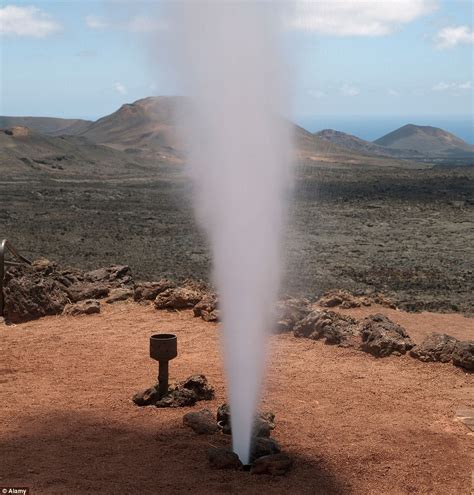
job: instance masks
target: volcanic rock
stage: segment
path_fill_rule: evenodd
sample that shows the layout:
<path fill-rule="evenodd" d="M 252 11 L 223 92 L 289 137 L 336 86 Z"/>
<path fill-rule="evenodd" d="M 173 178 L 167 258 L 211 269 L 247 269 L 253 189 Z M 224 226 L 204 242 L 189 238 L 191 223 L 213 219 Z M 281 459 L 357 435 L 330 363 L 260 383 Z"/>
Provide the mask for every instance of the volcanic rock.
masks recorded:
<path fill-rule="evenodd" d="M 276 313 L 277 317 L 276 332 L 281 333 L 292 331 L 295 325 L 309 314 L 311 310 L 308 299 L 287 298 L 286 299 L 279 301 L 276 306 Z"/>
<path fill-rule="evenodd" d="M 294 334 L 297 337 L 306 337 L 314 340 L 325 339 L 325 343 L 330 344 L 336 344 L 347 347 L 358 347 L 360 344 L 360 334 L 357 320 L 349 316 L 330 311 L 322 311 L 314 310 L 303 319 L 295 325 Z"/>
<path fill-rule="evenodd" d="M 274 424 L 275 416 L 273 412 L 264 412 L 263 413 L 259 413 L 255 419 L 253 431 L 253 436 L 266 438 L 270 437 L 272 431 L 275 427 L 275 422 Z M 231 422 L 230 407 L 226 402 L 218 407 L 217 412 L 217 421 L 219 426 L 224 434 L 231 434 Z"/>
<path fill-rule="evenodd" d="M 217 448 L 213 448 L 208 449 L 207 455 L 209 462 L 211 466 L 217 469 L 239 469 L 243 466 L 237 454 L 226 448 L 221 447 Z"/>
<path fill-rule="evenodd" d="M 58 264 L 49 260 L 48 259 L 43 257 L 33 261 L 31 266 L 34 270 L 39 272 L 43 274 L 44 275 L 49 275 L 58 270 Z"/>
<path fill-rule="evenodd" d="M 215 419 L 212 413 L 207 409 L 202 409 L 201 411 L 195 412 L 189 412 L 183 416 L 183 424 L 189 427 L 198 434 L 212 434 L 219 430 Z"/>
<path fill-rule="evenodd" d="M 63 312 L 64 315 L 71 316 L 87 315 L 100 313 L 100 304 L 98 301 L 91 299 L 87 300 L 81 301 L 80 302 L 66 305 Z"/>
<path fill-rule="evenodd" d="M 192 406 L 198 401 L 196 394 L 192 390 L 184 389 L 177 389 L 169 392 L 159 400 L 154 405 L 159 408 L 163 408 L 167 407 L 174 408 Z"/>
<path fill-rule="evenodd" d="M 211 400 L 215 397 L 215 393 L 213 388 L 208 382 L 207 378 L 203 374 L 199 375 L 194 375 L 189 377 L 181 383 L 178 387 L 180 389 L 184 389 L 192 391 L 196 396 L 198 400 Z"/>
<path fill-rule="evenodd" d="M 214 293 L 209 293 L 204 296 L 193 308 L 194 316 L 197 317 L 201 317 L 205 321 L 212 322 L 218 322 L 220 317 L 218 307 L 218 296 Z"/>
<path fill-rule="evenodd" d="M 116 303 L 114 302 L 124 301 L 133 297 L 134 295 L 134 291 L 128 288 L 115 288 L 110 290 L 109 296 L 106 300 L 105 302 L 109 304 Z"/>
<path fill-rule="evenodd" d="M 361 305 L 368 306 L 371 304 L 367 299 L 363 298 L 358 298 L 354 296 L 349 292 L 345 290 L 332 290 L 325 293 L 317 302 L 318 305 L 322 307 L 335 307 L 339 306 L 343 308 L 351 308 L 360 307 Z"/>
<path fill-rule="evenodd" d="M 474 371 L 474 341 L 472 340 L 470 341 L 459 341 L 456 345 L 452 355 L 453 364 L 466 370 L 470 371 Z"/>
<path fill-rule="evenodd" d="M 142 392 L 139 392 L 134 395 L 132 399 L 134 403 L 138 406 L 143 406 L 154 405 L 159 399 L 159 394 L 158 383 L 154 386 L 149 388 Z"/>
<path fill-rule="evenodd" d="M 361 326 L 361 330 L 362 342 L 361 349 L 377 357 L 386 357 L 393 353 L 398 354 L 403 354 L 413 348 L 414 344 L 407 333 L 402 327 L 395 323 L 385 316 L 381 314 L 375 314 L 368 317 L 363 320 Z"/>
<path fill-rule="evenodd" d="M 202 293 L 192 288 L 182 287 L 178 287 L 176 288 L 169 288 L 162 292 L 155 298 L 154 305 L 156 309 L 170 309 L 179 310 L 194 307 L 203 297 Z"/>
<path fill-rule="evenodd" d="M 253 462 L 256 459 L 264 456 L 276 454 L 281 452 L 281 449 L 278 443 L 274 439 L 270 438 L 258 437 L 254 437 L 252 447 L 251 458 Z"/>
<path fill-rule="evenodd" d="M 274 424 L 272 427 L 272 424 L 267 421 L 263 420 L 261 417 L 257 417 L 254 424 L 253 435 L 253 436 L 257 437 L 268 438 L 271 436 L 271 432 L 274 428 Z"/>
<path fill-rule="evenodd" d="M 162 279 L 157 282 L 144 282 L 136 284 L 135 289 L 134 296 L 134 300 L 138 302 L 141 301 L 154 301 L 159 294 L 168 289 L 175 287 L 175 284 L 171 281 L 167 279 Z"/>
<path fill-rule="evenodd" d="M 437 333 L 432 333 L 424 339 L 422 343 L 416 346 L 410 351 L 410 355 L 415 358 L 425 362 L 442 362 L 444 363 L 452 361 L 452 355 L 458 340 L 450 335 Z"/>
<path fill-rule="evenodd" d="M 126 265 L 112 265 L 112 266 L 98 269 L 84 273 L 84 280 L 94 283 L 100 283 L 110 288 L 125 287 L 134 288 L 134 283 L 130 267 Z"/>
<path fill-rule="evenodd" d="M 217 410 L 217 421 L 220 422 L 226 423 L 230 423 L 230 407 L 227 403 L 223 403 L 225 404 L 220 405 Z"/>
<path fill-rule="evenodd" d="M 38 270 L 32 266 L 20 266 L 10 267 L 6 272 L 4 278 L 4 309 L 3 309 L 5 320 L 10 323 L 18 323 L 38 318 L 42 316 L 60 314 L 69 302 L 68 296 L 63 285 L 51 277 L 45 276 Z"/>
<path fill-rule="evenodd" d="M 67 293 L 72 302 L 78 302 L 87 299 L 100 299 L 109 296 L 109 289 L 106 285 L 99 283 L 83 282 L 79 281 L 74 283 L 65 289 Z"/>
<path fill-rule="evenodd" d="M 281 453 L 269 455 L 257 458 L 253 463 L 250 470 L 250 474 L 269 474 L 275 476 L 283 475 L 287 473 L 292 467 L 293 463 L 292 459 L 285 454 Z"/>

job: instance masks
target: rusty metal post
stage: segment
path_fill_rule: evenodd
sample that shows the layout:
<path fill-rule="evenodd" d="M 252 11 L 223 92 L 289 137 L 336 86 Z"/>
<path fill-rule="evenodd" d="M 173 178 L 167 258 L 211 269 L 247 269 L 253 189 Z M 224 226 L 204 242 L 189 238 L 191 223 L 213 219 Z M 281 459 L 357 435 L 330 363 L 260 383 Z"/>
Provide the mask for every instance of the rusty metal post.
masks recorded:
<path fill-rule="evenodd" d="M 177 356 L 177 337 L 173 334 L 155 334 L 150 337 L 150 357 L 158 361 L 159 363 L 158 381 L 159 387 L 159 394 L 160 398 L 167 394 L 169 385 L 169 361 L 173 359 Z"/>

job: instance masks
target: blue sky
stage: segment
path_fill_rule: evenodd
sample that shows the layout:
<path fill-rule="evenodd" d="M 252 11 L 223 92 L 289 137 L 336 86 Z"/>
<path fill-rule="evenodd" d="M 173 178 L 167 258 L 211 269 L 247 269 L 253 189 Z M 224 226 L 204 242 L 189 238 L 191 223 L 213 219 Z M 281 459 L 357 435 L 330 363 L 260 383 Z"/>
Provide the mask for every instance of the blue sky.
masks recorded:
<path fill-rule="evenodd" d="M 285 26 L 284 37 L 285 55 L 292 78 L 291 87 L 293 118 L 301 121 L 319 114 L 333 117 L 358 115 L 366 117 L 433 115 L 451 117 L 473 115 L 473 3 L 467 0 L 347 0 L 346 1 L 286 2 L 280 12 Z M 0 8 L 1 78 L 0 115 L 43 115 L 67 117 L 97 118 L 116 110 L 121 104 L 154 94 L 175 94 L 176 88 L 167 68 L 158 64 L 152 57 L 150 31 L 165 29 L 159 4 L 157 9 L 152 2 L 106 2 L 84 1 L 54 2 L 32 0 L 25 2 L 4 2 Z"/>

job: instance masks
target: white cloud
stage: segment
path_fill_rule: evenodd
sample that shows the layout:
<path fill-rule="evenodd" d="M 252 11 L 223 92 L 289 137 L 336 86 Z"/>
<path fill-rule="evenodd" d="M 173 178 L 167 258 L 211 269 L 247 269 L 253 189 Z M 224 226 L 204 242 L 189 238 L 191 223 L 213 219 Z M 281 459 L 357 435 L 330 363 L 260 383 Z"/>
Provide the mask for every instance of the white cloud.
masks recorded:
<path fill-rule="evenodd" d="M 86 26 L 92 29 L 100 30 L 109 28 L 137 33 L 146 33 L 164 29 L 165 27 L 164 23 L 156 18 L 139 15 L 130 18 L 125 21 L 112 20 L 108 20 L 98 16 L 90 15 L 85 18 Z"/>
<path fill-rule="evenodd" d="M 314 98 L 319 99 L 323 98 L 327 95 L 326 94 L 324 91 L 316 89 L 312 90 L 308 90 L 307 93 L 310 96 Z"/>
<path fill-rule="evenodd" d="M 443 49 L 446 48 L 451 48 L 457 45 L 462 44 L 474 44 L 474 30 L 465 24 L 461 26 L 448 26 L 442 29 L 437 33 L 436 38 L 436 42 L 438 47 Z"/>
<path fill-rule="evenodd" d="M 115 82 L 114 85 L 114 89 L 119 93 L 123 95 L 125 95 L 128 93 L 127 89 L 125 85 L 119 82 Z"/>
<path fill-rule="evenodd" d="M 361 93 L 360 92 L 359 88 L 356 87 L 348 84 L 346 84 L 342 86 L 340 90 L 343 95 L 345 96 L 352 97 L 357 96 Z"/>
<path fill-rule="evenodd" d="M 394 89 L 390 88 L 387 91 L 388 95 L 391 96 L 399 96 L 400 92 Z"/>
<path fill-rule="evenodd" d="M 448 83 L 441 81 L 433 86 L 431 90 L 441 92 L 445 91 L 456 92 L 459 90 L 470 90 L 474 89 L 472 81 L 467 81 L 460 83 Z"/>
<path fill-rule="evenodd" d="M 0 35 L 7 35 L 43 38 L 60 30 L 61 26 L 47 14 L 38 8 L 33 6 L 27 6 L 23 7 L 12 5 L 8 5 L 0 8 Z"/>
<path fill-rule="evenodd" d="M 109 24 L 102 18 L 97 16 L 91 15 L 90 15 L 85 18 L 86 26 L 92 29 L 98 29 L 98 30 L 107 28 Z"/>
<path fill-rule="evenodd" d="M 460 83 L 458 86 L 459 89 L 468 90 L 473 90 L 474 88 L 472 81 L 467 81 L 463 83 Z"/>
<path fill-rule="evenodd" d="M 444 82 L 440 82 L 436 84 L 432 87 L 433 91 L 444 91 L 450 88 L 451 86 L 452 85 Z"/>
<path fill-rule="evenodd" d="M 342 1 L 328 0 L 313 1 L 305 0 L 295 2 L 293 11 L 290 15 L 289 26 L 294 29 L 299 29 L 318 32 L 323 34 L 341 36 L 380 36 L 392 33 L 403 25 L 411 22 L 418 18 L 431 12 L 437 8 L 437 0 L 346 0 Z"/>

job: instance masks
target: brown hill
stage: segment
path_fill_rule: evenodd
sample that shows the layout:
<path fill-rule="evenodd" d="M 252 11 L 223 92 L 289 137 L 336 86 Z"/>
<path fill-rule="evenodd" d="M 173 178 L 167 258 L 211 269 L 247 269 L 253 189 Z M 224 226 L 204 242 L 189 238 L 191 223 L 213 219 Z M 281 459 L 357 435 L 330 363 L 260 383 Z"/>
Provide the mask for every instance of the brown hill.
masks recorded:
<path fill-rule="evenodd" d="M 412 150 L 410 154 L 403 150 L 394 149 L 378 145 L 347 133 L 331 129 L 325 129 L 313 134 L 319 138 L 344 148 L 355 152 L 364 154 L 400 158 L 407 158 L 418 159 L 424 156 L 420 153 Z"/>
<path fill-rule="evenodd" d="M 139 163 L 127 154 L 104 146 L 91 143 L 87 139 L 75 136 L 47 136 L 36 132 L 24 126 L 17 126 L 0 131 L 0 169 L 3 178 L 16 178 L 53 176 L 60 177 L 78 177 L 99 178 L 109 176 L 139 175 L 150 171 L 150 166 L 146 166 L 143 162 Z"/>
<path fill-rule="evenodd" d="M 11 128 L 17 126 L 26 127 L 40 133 L 50 135 L 75 135 L 85 131 L 92 121 L 77 119 L 67 119 L 47 117 L 34 117 L 0 116 L 0 129 Z"/>
<path fill-rule="evenodd" d="M 119 150 L 124 150 L 144 156 L 161 157 L 169 160 L 182 161 L 186 151 L 186 133 L 179 122 L 186 118 L 190 111 L 190 101 L 183 97 L 160 96 L 144 98 L 133 103 L 123 105 L 115 112 L 98 120 L 86 129 L 81 135 L 94 142 L 106 145 Z M 341 164 L 387 166 L 420 166 L 412 163 L 389 160 L 374 156 L 369 157 L 357 150 L 351 150 L 327 141 L 294 124 L 289 122 L 295 137 L 297 159 L 309 164 L 319 164 L 324 165 L 337 163 Z"/>
<path fill-rule="evenodd" d="M 454 157 L 461 156 L 472 157 L 474 160 L 474 147 L 456 136 L 442 129 L 429 126 L 421 126 L 412 124 L 408 124 L 374 141 L 376 145 L 387 147 L 392 149 L 405 150 L 414 150 L 420 153 L 430 156 L 450 156 Z"/>
<path fill-rule="evenodd" d="M 117 111 L 98 120 L 80 134 L 93 142 L 106 145 L 115 149 L 156 154 L 157 152 L 167 158 L 182 156 L 184 150 L 176 120 L 180 113 L 187 111 L 187 99 L 180 97 L 148 97 L 129 104 L 122 105 Z"/>

